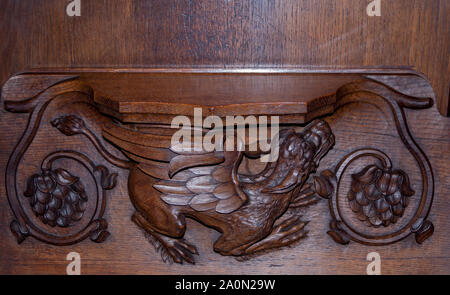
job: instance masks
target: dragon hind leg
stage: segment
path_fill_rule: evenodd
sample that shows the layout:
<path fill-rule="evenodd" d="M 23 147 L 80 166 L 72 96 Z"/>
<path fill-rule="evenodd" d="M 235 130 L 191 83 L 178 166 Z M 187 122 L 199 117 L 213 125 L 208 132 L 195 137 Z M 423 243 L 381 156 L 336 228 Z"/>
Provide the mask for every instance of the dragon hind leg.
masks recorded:
<path fill-rule="evenodd" d="M 198 255 L 198 252 L 195 246 L 189 244 L 182 238 L 172 238 L 164 235 L 156 231 L 143 215 L 139 212 L 135 212 L 131 219 L 141 228 L 144 229 L 150 242 L 154 245 L 156 250 L 159 251 L 164 262 L 172 263 L 173 262 L 182 264 L 184 260 L 185 261 L 192 264 L 195 264 L 195 261 L 193 257 L 194 254 Z"/>

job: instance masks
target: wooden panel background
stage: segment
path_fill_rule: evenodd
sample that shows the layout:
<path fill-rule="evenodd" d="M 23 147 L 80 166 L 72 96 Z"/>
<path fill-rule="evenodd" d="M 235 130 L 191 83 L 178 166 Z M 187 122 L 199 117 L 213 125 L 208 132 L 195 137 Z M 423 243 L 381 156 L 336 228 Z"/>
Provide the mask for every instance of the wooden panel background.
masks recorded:
<path fill-rule="evenodd" d="M 424 73 L 431 81 L 441 113 L 447 113 L 450 69 L 448 62 L 449 41 L 448 0 L 410 0 L 382 1 L 382 17 L 368 17 L 365 12 L 368 1 L 351 0 L 333 1 L 324 0 L 292 1 L 124 1 L 82 0 L 82 17 L 67 17 L 64 6 L 70 1 L 48 0 L 31 0 L 27 1 L 1 0 L 0 5 L 0 80 L 2 84 L 14 73 L 36 68 L 138 67 L 293 68 L 315 66 L 350 67 L 373 66 L 408 66 Z M 65 257 L 71 250 L 82 254 L 82 273 L 208 274 L 213 273 L 250 274 L 254 273 L 289 274 L 364 274 L 368 263 L 365 259 L 368 252 L 375 251 L 381 253 L 383 274 L 450 273 L 449 199 L 450 191 L 449 159 L 450 141 L 450 120 L 440 115 L 435 107 L 423 111 L 407 111 L 411 131 L 429 157 L 435 172 L 435 199 L 430 218 L 436 228 L 435 234 L 420 247 L 412 237 L 392 246 L 368 247 L 353 243 L 346 247 L 335 244 L 326 234 L 329 219 L 326 202 L 322 202 L 308 210 L 310 236 L 294 247 L 260 256 L 244 262 L 215 254 L 211 246 L 218 234 L 193 222 L 188 223 L 187 240 L 196 241 L 201 254 L 195 266 L 165 265 L 138 228 L 131 222 L 132 206 L 128 199 L 124 174 L 109 203 L 106 214 L 112 235 L 103 245 L 85 241 L 75 246 L 55 247 L 30 239 L 18 246 L 9 229 L 11 215 L 4 191 L 4 168 L 0 169 L 0 273 L 45 273 L 64 274 L 67 263 Z M 348 151 L 366 144 L 369 137 L 375 147 L 393 146 L 391 153 L 402 155 L 402 147 L 396 140 L 392 126 L 387 126 L 381 114 L 374 108 L 363 105 L 353 105 L 351 110 L 342 110 L 328 119 L 338 139 L 336 147 L 321 163 L 321 168 L 329 167 Z M 0 167 L 5 167 L 8 158 L 26 125 L 26 115 L 6 113 L 2 108 L 0 112 Z"/>
<path fill-rule="evenodd" d="M 437 94 L 441 113 L 448 113 L 448 104 L 450 69 L 449 62 L 449 0 L 382 0 L 382 17 L 369 17 L 366 13 L 367 0 L 307 0 L 219 1 L 161 0 L 150 1 L 140 0 L 82 0 L 81 17 L 68 17 L 64 10 L 70 0 L 29 0 L 25 1 L 1 0 L 0 5 L 0 25 L 2 32 L 0 47 L 0 79 L 3 83 L 12 73 L 38 67 L 209 67 L 273 67 L 324 66 L 347 67 L 374 66 L 403 66 L 414 67 L 429 78 Z"/>

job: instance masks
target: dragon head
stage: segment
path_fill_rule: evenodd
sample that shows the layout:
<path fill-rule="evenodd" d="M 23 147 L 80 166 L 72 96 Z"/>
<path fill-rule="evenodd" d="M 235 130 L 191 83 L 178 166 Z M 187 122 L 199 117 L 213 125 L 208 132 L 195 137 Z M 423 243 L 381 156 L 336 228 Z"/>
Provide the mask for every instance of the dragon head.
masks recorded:
<path fill-rule="evenodd" d="M 316 167 L 318 167 L 320 159 L 331 149 L 335 142 L 335 138 L 328 123 L 322 120 L 316 120 L 311 123 L 302 131 L 303 139 L 304 140 L 309 143 L 310 146 L 313 147 L 314 153 L 313 161 Z"/>
<path fill-rule="evenodd" d="M 277 161 L 268 165 L 262 174 L 268 176 L 261 180 L 264 187 L 263 192 L 278 193 L 286 193 L 303 184 L 306 180 L 310 173 L 316 169 L 320 160 L 334 144 L 335 140 L 330 127 L 324 120 L 315 120 L 305 127 L 299 134 L 292 129 L 285 129 L 280 132 L 280 155 Z"/>

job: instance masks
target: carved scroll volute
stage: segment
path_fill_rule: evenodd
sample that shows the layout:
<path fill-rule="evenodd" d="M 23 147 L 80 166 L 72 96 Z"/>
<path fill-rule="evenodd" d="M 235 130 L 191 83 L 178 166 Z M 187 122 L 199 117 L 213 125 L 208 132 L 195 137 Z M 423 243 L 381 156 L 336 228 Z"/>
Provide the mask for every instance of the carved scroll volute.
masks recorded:
<path fill-rule="evenodd" d="M 431 165 L 424 153 L 414 140 L 409 132 L 403 108 L 411 108 L 420 109 L 430 107 L 433 103 L 432 98 L 413 98 L 395 91 L 379 83 L 371 81 L 364 81 L 356 83 L 351 83 L 340 88 L 337 94 L 337 108 L 356 101 L 374 105 L 391 115 L 388 119 L 396 127 L 399 137 L 405 146 L 405 150 L 409 152 L 417 162 L 422 180 L 422 192 L 418 195 L 411 187 L 408 174 L 404 171 L 393 168 L 389 156 L 383 152 L 375 149 L 360 149 L 346 155 L 334 169 L 322 171 L 320 176 L 315 178 L 315 185 L 316 191 L 320 196 L 329 199 L 330 210 L 332 218 L 329 234 L 337 243 L 346 244 L 351 240 L 368 245 L 383 245 L 396 242 L 413 233 L 419 244 L 432 235 L 434 230 L 433 224 L 426 219 L 430 210 L 433 198 L 434 182 Z M 349 218 L 345 218 L 346 211 L 340 207 L 340 199 L 346 197 L 351 210 L 361 222 L 366 222 L 367 226 L 387 228 L 404 218 L 403 214 L 411 198 L 417 198 L 419 203 L 416 211 L 409 218 L 403 227 L 381 234 L 357 229 L 348 222 Z M 360 167 L 360 171 L 351 176 L 351 186 L 346 196 L 339 195 L 340 184 L 347 168 L 356 160 L 363 157 L 376 158 L 379 164 Z"/>
<path fill-rule="evenodd" d="M 22 191 L 16 183 L 17 170 L 24 155 L 28 150 L 36 135 L 49 105 L 59 97 L 72 93 L 78 93 L 89 101 L 93 90 L 79 81 L 73 76 L 60 76 L 56 75 L 42 76 L 26 76 L 17 78 L 14 87 L 21 87 L 21 93 L 32 95 L 28 97 L 15 97 L 7 84 L 3 89 L 2 97 L 5 101 L 5 108 L 11 112 L 21 112 L 30 114 L 27 128 L 12 154 L 9 160 L 6 170 L 6 187 L 8 199 L 15 217 L 9 226 L 20 244 L 28 235 L 48 243 L 58 245 L 64 245 L 76 243 L 88 237 L 94 242 L 103 242 L 108 236 L 107 223 L 103 216 L 106 204 L 106 191 L 111 189 L 115 186 L 117 174 L 111 172 L 104 166 L 95 164 L 89 157 L 82 153 L 70 150 L 50 152 L 41 162 L 40 169 L 28 177 L 27 184 Z M 78 169 L 86 170 L 82 173 L 92 179 L 82 179 L 77 175 L 81 170 L 73 171 L 71 163 L 75 163 Z M 63 158 L 71 166 L 61 167 L 54 163 Z M 92 204 L 93 208 L 87 210 L 88 204 Z M 39 89 L 38 84 L 45 89 Z M 77 225 L 82 222 L 82 226 Z"/>

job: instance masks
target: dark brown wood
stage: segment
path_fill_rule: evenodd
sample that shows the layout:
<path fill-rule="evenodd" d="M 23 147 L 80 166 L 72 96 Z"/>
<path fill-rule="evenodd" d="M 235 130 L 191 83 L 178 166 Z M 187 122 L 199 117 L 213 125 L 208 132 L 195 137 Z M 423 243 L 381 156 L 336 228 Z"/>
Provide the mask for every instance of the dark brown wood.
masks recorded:
<path fill-rule="evenodd" d="M 443 114 L 448 114 L 449 102 L 449 35 L 448 0 L 414 0 L 382 1 L 382 15 L 378 17 L 367 17 L 366 10 L 369 1 L 347 0 L 334 3 L 327 0 L 252 1 L 244 3 L 237 1 L 210 1 L 206 3 L 187 1 L 118 1 L 114 4 L 106 0 L 83 0 L 81 17 L 70 17 L 65 14 L 67 2 L 57 0 L 28 2 L 11 0 L 5 0 L 0 3 L 0 26 L 3 32 L 0 44 L 1 82 L 5 82 L 12 74 L 36 68 L 62 67 L 164 67 L 225 68 L 297 67 L 323 66 L 339 68 L 380 67 L 411 67 L 423 73 L 429 78 L 436 93 L 439 110 Z"/>
<path fill-rule="evenodd" d="M 5 111 L 2 98 L 0 110 L 0 256 L 0 274 L 66 273 L 66 255 L 72 251 L 80 252 L 83 274 L 114 273 L 179 274 L 233 273 L 238 274 L 270 273 L 313 274 L 366 274 L 367 253 L 375 251 L 381 254 L 383 274 L 450 274 L 449 203 L 446 196 L 450 195 L 449 177 L 450 121 L 438 114 L 449 114 L 449 35 L 448 0 L 414 0 L 382 1 L 382 17 L 368 17 L 365 10 L 369 1 L 351 0 L 334 1 L 322 0 L 253 1 L 128 1 L 82 0 L 82 17 L 70 17 L 65 14 L 67 2 L 57 0 L 25 1 L 3 0 L 0 4 L 0 80 L 3 85 L 13 74 L 35 72 L 48 74 L 37 80 L 17 80 L 20 86 L 2 89 L 2 96 L 16 102 L 35 96 L 56 83 L 80 77 L 97 76 L 94 72 L 107 73 L 93 88 L 108 86 L 113 98 L 118 94 L 146 89 L 136 82 L 132 87 L 109 87 L 108 79 L 134 72 L 226 74 L 231 71 L 239 74 L 258 73 L 270 74 L 325 73 L 331 68 L 349 75 L 353 69 L 361 77 L 361 67 L 398 68 L 394 71 L 380 76 L 376 69 L 367 69 L 365 76 L 413 97 L 433 97 L 435 106 L 420 110 L 404 108 L 403 112 L 413 139 L 430 160 L 434 177 L 434 199 L 429 218 L 414 229 L 417 243 L 412 236 L 389 246 L 365 246 L 351 241 L 347 246 L 338 245 L 325 233 L 330 230 L 329 204 L 323 200 L 301 211 L 307 223 L 308 236 L 287 248 L 241 262 L 215 253 L 212 246 L 220 234 L 187 218 L 185 240 L 195 241 L 200 256 L 195 256 L 196 265 L 168 265 L 162 262 L 131 219 L 134 209 L 129 200 L 127 182 L 129 161 L 138 161 L 134 154 L 118 152 L 101 127 L 111 123 L 111 116 L 129 122 L 149 122 L 149 114 L 129 116 L 98 105 L 93 108 L 80 92 L 62 94 L 56 101 L 55 112 L 44 114 L 35 137 L 21 161 L 16 176 L 18 193 L 24 194 L 30 176 L 41 173 L 41 162 L 51 151 L 76 150 L 87 156 L 94 164 L 107 167 L 110 173 L 118 173 L 118 181 L 113 190 L 106 191 L 106 206 L 103 218 L 108 221 L 107 231 L 112 234 L 102 243 L 93 243 L 88 239 L 70 246 L 52 246 L 29 237 L 19 245 L 9 229 L 13 218 L 5 187 L 5 175 L 8 160 L 27 127 L 30 115 Z M 405 148 L 389 110 L 369 103 L 355 102 L 316 113 L 283 115 L 284 123 L 294 123 L 296 132 L 322 112 L 336 137 L 336 144 L 320 162 L 320 171 L 333 168 L 349 154 L 360 148 L 372 148 L 385 152 L 392 161 L 392 166 L 405 172 L 410 180 L 411 187 L 416 193 L 395 226 L 413 217 L 422 188 L 422 176 L 416 160 Z M 55 161 L 53 169 L 63 168 L 82 181 L 90 202 L 95 201 L 93 177 L 75 161 L 66 158 Z M 68 137 L 52 126 L 52 121 L 66 114 L 82 117 L 88 128 L 81 134 Z M 341 198 L 346 199 L 351 186 L 351 174 L 357 174 L 366 166 L 382 164 L 369 157 L 351 164 L 341 182 Z M 166 163 L 149 160 L 140 164 L 140 169 L 160 179 L 168 176 Z M 229 83 L 227 88 L 218 82 L 215 97 L 232 92 L 233 88 L 251 88 L 251 84 Z M 145 147 L 147 153 L 166 161 L 176 156 L 175 152 Z M 186 97 L 194 89 L 204 89 L 202 83 L 191 87 L 178 80 L 180 91 L 176 97 Z M 170 135 L 166 128 L 137 125 L 135 129 L 143 132 Z M 243 159 L 243 167 L 255 174 L 261 171 L 256 162 Z M 49 226 L 48 231 L 69 230 L 83 226 L 82 220 L 67 228 Z M 170 115 L 151 115 L 158 124 L 172 121 Z M 426 75 L 421 78 L 405 73 L 405 68 L 412 68 Z M 27 104 L 16 104 L 16 111 L 29 112 Z M 15 232 L 25 236 L 26 230 L 14 224 Z M 82 218 L 88 217 L 95 206 L 91 203 Z M 372 230 L 357 220 L 360 231 Z M 313 191 L 307 182 L 304 186 L 306 196 Z M 114 81 L 138 81 L 136 74 L 133 79 L 121 78 Z M 174 179 L 184 177 L 184 170 L 174 175 Z M 345 216 L 356 216 L 349 206 Z M 265 90 L 281 89 L 277 83 Z M 290 206 L 309 204 L 300 200 Z M 433 225 L 436 232 L 428 238 Z M 31 200 L 23 196 L 24 205 Z"/>
<path fill-rule="evenodd" d="M 290 97 L 284 93 L 295 93 L 290 89 L 280 88 L 276 99 L 269 103 L 275 106 L 288 103 L 299 118 L 280 132 L 280 157 L 256 173 L 253 158 L 263 154 L 257 152 L 199 151 L 172 146 L 170 139 L 174 131 L 169 126 L 153 125 L 152 111 L 159 112 L 160 103 L 171 103 L 173 91 L 184 85 L 183 75 L 190 81 L 206 79 L 213 74 L 169 72 L 163 73 L 164 79 L 180 82 L 169 87 L 151 82 L 161 74 L 151 71 L 141 72 L 137 86 L 132 83 L 133 73 L 114 74 L 116 79 L 103 79 L 109 73 L 65 72 L 24 74 L 12 78 L 4 85 L 2 93 L 5 109 L 14 113 L 30 113 L 28 127 L 11 155 L 6 171 L 7 196 L 15 217 L 10 228 L 21 244 L 28 235 L 54 245 L 74 245 L 88 236 L 95 242 L 108 241 L 107 220 L 101 217 L 107 206 L 104 190 L 111 190 L 121 182 L 135 209 L 130 219 L 142 229 L 166 261 L 195 263 L 194 254 L 199 254 L 198 249 L 184 239 L 187 224 L 185 216 L 221 232 L 214 245 L 213 250 L 225 256 L 244 256 L 250 258 L 268 250 L 290 245 L 306 237 L 304 212 L 314 212 L 318 200 L 314 192 L 330 200 L 331 218 L 329 234 L 336 243 L 347 244 L 351 240 L 369 245 L 384 245 L 398 242 L 414 232 L 420 245 L 434 233 L 434 224 L 427 219 L 433 199 L 434 178 L 428 158 L 411 135 L 405 115 L 405 109 L 427 109 L 433 105 L 432 93 L 422 77 L 409 72 L 386 75 L 389 70 L 379 72 L 359 70 L 358 73 L 297 73 L 260 74 L 224 73 L 218 75 L 226 83 L 244 78 L 254 80 L 250 85 L 279 83 L 296 88 L 303 83 L 311 85 L 301 95 Z M 320 159 L 333 147 L 335 140 L 332 130 L 334 113 L 354 103 L 373 105 L 383 112 L 381 118 L 396 130 L 395 136 L 405 146 L 389 144 L 388 155 L 374 148 L 359 149 L 349 140 L 349 150 L 341 161 L 335 157 L 335 169 L 322 172 L 313 185 L 307 182 L 310 174 L 318 168 Z M 261 111 L 268 103 L 265 99 L 268 90 L 263 87 L 250 89 L 238 86 L 225 100 L 230 105 L 241 104 L 238 115 L 263 114 L 289 116 L 283 108 L 271 108 L 266 112 Z M 141 112 L 149 115 L 149 121 L 132 122 L 122 121 L 120 106 L 114 113 L 106 109 L 118 106 L 114 101 L 125 102 L 130 105 L 127 112 L 136 106 L 148 104 Z M 187 101 L 178 105 L 172 105 L 168 114 L 163 112 L 160 116 L 192 114 L 198 105 Z M 44 143 L 45 150 L 35 153 L 33 146 L 42 136 L 62 140 L 59 148 L 54 149 Z M 340 206 L 339 191 L 350 182 L 349 209 L 336 209 Z M 208 114 L 224 116 L 236 114 L 225 103 L 214 107 Z M 382 167 L 355 162 L 365 157 L 374 157 L 381 161 Z M 367 192 L 361 181 L 371 184 L 380 196 L 372 203 L 373 192 Z M 299 132 L 295 127 L 324 114 L 327 121 L 315 120 Z M 118 96 L 109 96 L 104 89 L 120 86 L 122 93 Z M 357 216 L 371 223 L 370 227 L 358 220 L 350 225 L 349 220 Z M 41 172 L 32 169 L 31 161 L 41 161 Z M 210 83 L 205 90 L 205 97 L 214 91 L 216 84 Z M 353 165 L 353 176 L 346 178 L 344 171 Z M 253 92 L 252 104 L 246 104 L 244 97 Z M 103 81 L 100 91 L 107 99 L 96 99 L 100 96 L 97 81 Z M 321 84 L 337 86 L 332 94 Z M 398 148 L 402 157 L 395 158 L 391 148 Z M 394 171 L 391 156 L 398 166 L 407 168 Z M 102 198 L 88 204 L 95 192 Z M 159 93 L 163 99 L 150 95 L 146 98 L 145 93 Z M 94 187 L 87 185 L 90 176 L 94 181 Z M 69 163 L 77 160 L 84 168 Z M 116 114 L 114 121 L 106 115 Z M 130 86 L 130 94 L 126 92 L 125 85 Z M 62 159 L 57 168 L 52 165 Z M 74 143 L 64 138 L 76 139 Z M 26 187 L 20 191 L 21 183 Z M 88 174 L 81 172 L 87 168 Z"/>

